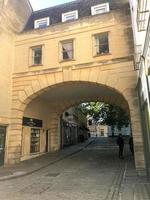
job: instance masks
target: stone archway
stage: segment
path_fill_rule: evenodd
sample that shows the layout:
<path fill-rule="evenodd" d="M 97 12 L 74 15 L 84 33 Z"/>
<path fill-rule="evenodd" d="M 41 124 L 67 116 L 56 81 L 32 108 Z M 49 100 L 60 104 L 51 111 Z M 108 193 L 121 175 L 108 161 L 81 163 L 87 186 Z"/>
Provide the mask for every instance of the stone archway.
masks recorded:
<path fill-rule="evenodd" d="M 145 163 L 143 147 L 143 142 L 141 130 L 139 108 L 138 103 L 138 99 L 136 91 L 136 74 L 133 70 L 133 64 L 131 60 L 126 62 L 121 62 L 116 64 L 106 65 L 99 65 L 92 67 L 82 67 L 74 68 L 73 66 L 65 68 L 55 71 L 48 70 L 37 72 L 32 72 L 14 75 L 13 82 L 12 105 L 12 113 L 11 124 L 9 128 L 9 135 L 7 145 L 7 154 L 6 158 L 5 163 L 11 164 L 19 162 L 20 160 L 21 139 L 22 121 L 23 114 L 25 109 L 30 102 L 37 97 L 52 88 L 56 90 L 58 86 L 63 85 L 69 83 L 82 82 L 91 83 L 102 86 L 106 88 L 110 88 L 114 92 L 114 96 L 112 97 L 106 95 L 102 100 L 106 102 L 110 102 L 119 104 L 127 110 L 129 106 L 129 111 L 131 119 L 132 129 L 134 139 L 135 155 L 135 162 L 136 168 L 140 170 L 145 168 Z M 57 112 L 54 112 L 54 116 L 51 121 L 51 125 L 54 141 L 56 138 L 56 120 L 57 120 L 61 110 L 70 105 L 74 102 L 64 102 L 60 105 L 61 109 Z M 119 94 L 122 98 L 118 98 L 115 94 Z M 57 145 L 54 145 L 54 149 L 57 149 Z"/>

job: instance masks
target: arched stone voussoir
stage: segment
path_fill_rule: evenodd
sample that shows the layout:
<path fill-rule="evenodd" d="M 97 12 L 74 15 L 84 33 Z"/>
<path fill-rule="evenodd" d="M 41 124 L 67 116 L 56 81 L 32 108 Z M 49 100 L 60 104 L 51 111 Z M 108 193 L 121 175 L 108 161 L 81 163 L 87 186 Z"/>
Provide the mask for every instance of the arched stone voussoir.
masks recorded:
<path fill-rule="evenodd" d="M 47 81 L 47 77 L 44 73 L 44 75 L 38 75 L 38 77 L 37 78 L 40 84 L 41 89 L 42 88 L 45 88 L 49 86 L 48 79 Z"/>
<path fill-rule="evenodd" d="M 90 72 L 88 77 L 88 81 L 93 83 L 97 83 L 98 81 L 98 77 L 100 73 L 100 71 L 98 67 L 97 67 L 90 69 Z"/>
<path fill-rule="evenodd" d="M 42 89 L 38 79 L 34 80 L 31 82 L 31 84 L 32 88 L 34 93 L 36 93 Z"/>
<path fill-rule="evenodd" d="M 28 87 L 24 87 L 26 88 L 24 89 L 26 94 L 28 95 L 26 96 L 31 96 L 34 92 L 33 88 L 31 87 L 33 86 L 26 86 Z"/>
<path fill-rule="evenodd" d="M 109 76 L 108 71 L 99 71 L 97 78 L 97 81 L 96 82 L 102 85 L 106 85 L 107 81 Z"/>
<path fill-rule="evenodd" d="M 106 86 L 113 88 L 115 90 L 119 91 L 120 92 L 118 89 L 118 79 L 117 75 L 109 75 L 107 81 L 106 82 Z"/>
<path fill-rule="evenodd" d="M 79 70 L 75 73 L 78 75 L 77 79 L 78 77 L 80 81 L 85 81 L 89 80 L 90 72 L 90 68 L 85 68 L 87 69 L 80 69 L 80 72 Z"/>
<path fill-rule="evenodd" d="M 22 118 L 23 116 L 24 111 L 23 110 L 19 110 L 14 108 L 12 108 L 11 113 L 12 118 Z"/>
<path fill-rule="evenodd" d="M 19 100 L 20 99 L 14 99 L 16 100 L 12 100 L 12 109 L 15 109 L 22 110 L 23 106 L 24 108 L 24 103 Z"/>
<path fill-rule="evenodd" d="M 54 74 L 55 78 L 55 82 L 56 84 L 64 82 L 64 80 L 63 73 L 61 72 L 57 72 Z"/>
<path fill-rule="evenodd" d="M 20 102 L 24 102 L 28 97 L 28 96 L 24 90 L 20 91 L 19 90 L 18 97 L 18 98 Z"/>

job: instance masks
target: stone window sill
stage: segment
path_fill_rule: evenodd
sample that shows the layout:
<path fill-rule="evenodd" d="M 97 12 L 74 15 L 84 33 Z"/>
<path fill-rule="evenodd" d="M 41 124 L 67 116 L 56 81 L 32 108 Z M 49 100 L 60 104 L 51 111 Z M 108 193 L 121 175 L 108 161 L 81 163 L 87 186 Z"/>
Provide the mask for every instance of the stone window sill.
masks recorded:
<path fill-rule="evenodd" d="M 43 64 L 34 64 L 32 65 L 28 66 L 30 67 L 36 67 L 43 66 Z"/>
<path fill-rule="evenodd" d="M 110 53 L 105 53 L 101 54 L 97 54 L 92 57 L 97 57 L 104 56 L 113 55 Z"/>
<path fill-rule="evenodd" d="M 59 61 L 61 63 L 72 61 L 75 61 L 75 59 L 68 59 Z"/>

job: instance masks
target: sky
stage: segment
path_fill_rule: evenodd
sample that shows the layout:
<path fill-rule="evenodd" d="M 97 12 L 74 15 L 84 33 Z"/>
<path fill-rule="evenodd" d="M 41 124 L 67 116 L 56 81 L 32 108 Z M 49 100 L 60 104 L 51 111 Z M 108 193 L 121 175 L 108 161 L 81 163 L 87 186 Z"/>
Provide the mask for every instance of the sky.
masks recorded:
<path fill-rule="evenodd" d="M 37 10 L 38 10 L 49 7 L 65 3 L 73 1 L 74 0 L 30 0 L 30 2 L 32 6 L 34 11 Z"/>

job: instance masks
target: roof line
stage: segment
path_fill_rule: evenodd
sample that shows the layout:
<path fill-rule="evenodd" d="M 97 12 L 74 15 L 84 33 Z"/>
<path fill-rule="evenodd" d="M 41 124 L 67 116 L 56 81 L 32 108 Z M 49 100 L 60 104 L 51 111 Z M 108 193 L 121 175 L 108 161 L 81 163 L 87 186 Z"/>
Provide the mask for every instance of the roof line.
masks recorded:
<path fill-rule="evenodd" d="M 27 0 L 30 7 L 32 11 L 32 14 L 34 12 L 33 8 L 30 2 L 30 0 Z"/>
<path fill-rule="evenodd" d="M 34 11 L 32 8 L 33 12 L 33 13 L 45 11 L 43 10 L 49 10 L 47 9 L 54 8 L 61 7 L 61 6 L 70 4 L 75 2 L 79 2 L 81 0 L 72 0 L 72 1 L 65 3 L 60 4 L 58 5 L 52 6 L 45 8 Z M 32 6 L 31 5 L 31 7 L 32 7 Z"/>

